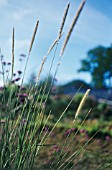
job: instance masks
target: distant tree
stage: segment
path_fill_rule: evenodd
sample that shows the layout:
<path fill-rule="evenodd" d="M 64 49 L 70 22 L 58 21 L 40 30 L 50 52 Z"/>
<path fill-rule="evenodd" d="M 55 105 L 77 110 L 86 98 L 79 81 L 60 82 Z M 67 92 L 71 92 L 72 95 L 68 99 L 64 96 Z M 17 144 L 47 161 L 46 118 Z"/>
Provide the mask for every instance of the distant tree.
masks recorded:
<path fill-rule="evenodd" d="M 92 85 L 97 88 L 106 88 L 107 86 L 107 81 L 108 83 L 108 87 L 111 88 L 112 86 L 111 82 L 112 80 L 112 46 L 108 47 L 99 46 L 93 49 L 88 51 L 87 56 L 87 58 L 82 60 L 81 61 L 81 68 L 77 71 L 80 72 L 89 72 L 92 78 Z"/>

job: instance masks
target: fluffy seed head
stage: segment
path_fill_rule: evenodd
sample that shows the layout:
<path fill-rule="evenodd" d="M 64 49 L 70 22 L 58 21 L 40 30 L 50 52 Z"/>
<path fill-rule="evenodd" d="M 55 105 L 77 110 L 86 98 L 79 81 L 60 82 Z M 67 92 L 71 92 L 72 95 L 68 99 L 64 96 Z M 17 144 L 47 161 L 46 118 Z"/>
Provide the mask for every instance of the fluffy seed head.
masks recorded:
<path fill-rule="evenodd" d="M 87 0 L 83 0 L 80 6 L 79 7 L 79 8 L 74 18 L 69 30 L 64 42 L 63 47 L 62 45 L 62 49 L 60 55 L 61 56 L 62 56 L 65 50 L 65 49 L 70 37 L 75 25 L 76 25 L 76 23 L 83 8 L 86 1 Z"/>
<path fill-rule="evenodd" d="M 61 25 L 59 33 L 59 40 L 60 38 L 60 37 L 63 31 L 64 26 L 68 12 L 70 5 L 70 1 L 67 5 L 67 6 L 65 10 L 64 14 Z"/>
<path fill-rule="evenodd" d="M 82 108 L 83 107 L 86 100 L 90 91 L 90 89 L 88 89 L 84 95 L 80 103 L 75 115 L 75 119 L 76 119 L 80 112 Z"/>
<path fill-rule="evenodd" d="M 31 52 L 34 41 L 36 34 L 39 23 L 39 21 L 37 21 L 34 31 L 30 45 L 29 52 L 30 55 L 30 51 Z"/>

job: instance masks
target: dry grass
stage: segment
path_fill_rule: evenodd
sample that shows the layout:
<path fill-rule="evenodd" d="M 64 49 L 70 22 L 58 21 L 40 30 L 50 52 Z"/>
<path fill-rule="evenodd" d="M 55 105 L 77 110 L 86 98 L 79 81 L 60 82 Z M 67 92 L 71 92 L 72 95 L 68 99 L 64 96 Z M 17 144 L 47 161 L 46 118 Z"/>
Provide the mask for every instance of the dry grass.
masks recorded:
<path fill-rule="evenodd" d="M 45 55 L 42 61 L 42 63 L 40 69 L 38 73 L 38 75 L 36 79 L 36 82 L 37 84 L 40 77 L 41 73 L 43 69 L 44 64 L 46 60 L 46 56 Z"/>
<path fill-rule="evenodd" d="M 69 30 L 64 42 L 63 46 L 62 47 L 61 54 L 60 55 L 62 56 L 65 50 L 65 49 L 70 37 L 75 25 L 76 25 L 76 23 L 83 8 L 86 1 L 87 0 L 83 0 L 79 7 L 79 8 L 74 18 Z"/>
<path fill-rule="evenodd" d="M 65 23 L 67 16 L 70 5 L 70 1 L 67 5 L 67 6 L 65 10 L 64 14 L 61 25 L 58 37 L 59 37 L 60 40 L 61 33 L 62 34 Z"/>
<path fill-rule="evenodd" d="M 67 16 L 70 5 L 70 1 L 67 5 L 66 9 L 65 10 L 64 14 L 60 28 L 58 37 L 57 37 L 55 41 L 54 39 L 54 41 L 50 47 L 47 53 L 47 55 L 49 55 L 53 48 L 58 42 L 60 38 L 61 38 L 63 34 L 63 30 Z"/>
<path fill-rule="evenodd" d="M 31 41 L 29 51 L 29 55 L 30 55 L 32 48 L 35 38 L 37 32 L 38 24 L 39 26 L 39 21 L 37 21 L 34 31 Z"/>
<path fill-rule="evenodd" d="M 90 89 L 88 89 L 84 95 L 80 103 L 75 115 L 75 120 L 77 118 L 82 108 L 83 107 L 86 100 L 90 91 Z"/>

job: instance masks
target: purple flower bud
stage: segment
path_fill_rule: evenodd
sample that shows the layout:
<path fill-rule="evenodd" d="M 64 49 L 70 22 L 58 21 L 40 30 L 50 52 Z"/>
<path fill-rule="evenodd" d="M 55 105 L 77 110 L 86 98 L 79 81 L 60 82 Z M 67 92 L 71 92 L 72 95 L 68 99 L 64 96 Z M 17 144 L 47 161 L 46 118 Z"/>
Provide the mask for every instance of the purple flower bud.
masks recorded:
<path fill-rule="evenodd" d="M 22 73 L 22 71 L 19 70 L 18 73 L 20 76 Z"/>
<path fill-rule="evenodd" d="M 77 129 L 75 128 L 70 129 L 73 131 L 74 131 Z"/>
<path fill-rule="evenodd" d="M 20 54 L 21 57 L 26 57 L 26 55 L 24 54 Z"/>
<path fill-rule="evenodd" d="M 23 103 L 25 102 L 25 99 L 24 98 L 20 98 L 20 102 Z"/>
<path fill-rule="evenodd" d="M 6 64 L 5 60 L 4 62 L 1 63 L 5 66 Z"/>
<path fill-rule="evenodd" d="M 26 90 L 26 88 L 24 87 L 22 87 L 21 90 Z"/>
<path fill-rule="evenodd" d="M 21 78 L 16 78 L 15 81 L 19 81 L 20 79 Z"/>
<path fill-rule="evenodd" d="M 23 96 L 26 97 L 29 95 L 25 93 L 24 92 Z"/>
<path fill-rule="evenodd" d="M 16 73 L 13 73 L 13 76 L 16 76 Z"/>
<path fill-rule="evenodd" d="M 80 133 L 84 133 L 85 131 L 86 130 L 82 129 L 81 128 Z"/>
<path fill-rule="evenodd" d="M 23 97 L 23 94 L 22 93 L 20 93 L 16 95 L 19 95 L 19 97 Z"/>
<path fill-rule="evenodd" d="M 26 119 L 24 117 L 22 120 L 22 124 L 25 124 L 26 123 Z"/>
<path fill-rule="evenodd" d="M 72 131 L 73 130 L 69 129 L 64 133 L 65 136 L 71 133 Z"/>
<path fill-rule="evenodd" d="M 9 63 L 8 61 L 7 65 L 11 65 L 10 61 Z"/>
<path fill-rule="evenodd" d="M 58 147 L 58 145 L 53 145 L 52 147 L 53 149 L 57 149 Z"/>

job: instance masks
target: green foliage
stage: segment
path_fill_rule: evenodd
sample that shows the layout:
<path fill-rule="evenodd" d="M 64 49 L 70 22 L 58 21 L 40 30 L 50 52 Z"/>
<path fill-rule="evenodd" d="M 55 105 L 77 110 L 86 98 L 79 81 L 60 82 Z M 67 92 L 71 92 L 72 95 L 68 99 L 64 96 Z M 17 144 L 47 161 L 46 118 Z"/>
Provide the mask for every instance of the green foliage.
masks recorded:
<path fill-rule="evenodd" d="M 92 111 L 87 118 L 88 119 L 92 119 L 97 118 L 99 119 L 104 118 L 102 119 L 107 120 L 111 119 L 112 115 L 112 109 L 105 103 L 98 103 L 96 99 L 91 97 L 92 96 L 88 96 L 79 116 L 79 117 L 82 121 L 85 117 L 88 111 L 92 108 Z M 54 117 L 56 121 L 57 120 L 62 112 L 64 111 L 68 104 L 71 100 L 71 97 L 63 95 L 60 95 L 56 96 L 51 96 L 49 99 L 49 101 L 47 107 L 46 114 L 48 114 L 51 109 L 51 113 Z M 75 115 L 75 113 L 82 99 L 84 94 L 82 93 L 78 93 L 75 97 L 74 99 L 67 110 L 66 109 L 66 113 L 64 117 L 65 118 L 71 118 L 73 119 Z"/>
<path fill-rule="evenodd" d="M 8 116 L 9 113 L 11 113 L 10 110 L 12 110 L 15 106 L 16 100 L 17 102 L 17 97 L 15 95 L 18 91 L 18 86 L 14 85 L 7 85 L 9 86 L 5 86 L 0 92 L 0 96 L 1 104 L 0 102 L 1 108 L 0 106 L 1 117 Z M 10 106 L 10 100 L 12 97 L 11 104 Z"/>
<path fill-rule="evenodd" d="M 107 103 L 102 103 L 98 104 L 98 110 L 101 111 L 101 112 L 106 110 L 108 106 Z"/>
<path fill-rule="evenodd" d="M 99 103 L 97 107 L 97 109 L 100 115 L 106 120 L 107 120 L 111 119 L 112 115 L 112 111 L 111 107 L 108 106 L 107 103 L 103 102 L 105 103 Z"/>
<path fill-rule="evenodd" d="M 112 46 L 108 47 L 99 46 L 89 51 L 88 52 L 87 58 L 82 60 L 81 63 L 81 68 L 77 71 L 82 72 L 89 72 L 92 78 L 92 85 L 97 88 L 103 88 L 107 87 L 107 86 L 106 82 L 107 80 L 109 85 L 108 87 L 111 87 L 111 83 L 112 71 L 112 56 L 111 58 L 112 54 Z"/>

